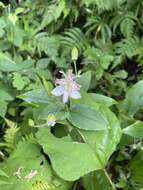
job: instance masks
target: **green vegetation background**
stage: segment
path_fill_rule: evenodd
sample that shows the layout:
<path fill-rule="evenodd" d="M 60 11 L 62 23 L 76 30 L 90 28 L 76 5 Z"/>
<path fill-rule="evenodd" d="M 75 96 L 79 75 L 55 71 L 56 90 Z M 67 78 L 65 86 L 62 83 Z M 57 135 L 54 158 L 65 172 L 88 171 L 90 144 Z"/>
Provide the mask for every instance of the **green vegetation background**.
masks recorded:
<path fill-rule="evenodd" d="M 37 180 L 32 182 L 32 190 L 76 190 L 80 189 L 91 190 L 110 190 L 114 189 L 133 190 L 143 190 L 143 153 L 142 149 L 143 127 L 142 119 L 143 109 L 143 15 L 143 0 L 34 0 L 12 0 L 10 1 L 0 1 L 0 133 L 1 137 L 0 142 L 0 158 L 1 162 L 0 175 L 0 190 L 27 190 L 31 187 L 28 183 L 16 181 L 11 182 L 10 177 L 4 171 L 8 171 L 13 173 L 13 168 L 24 164 L 30 169 L 33 164 L 40 173 L 41 171 L 39 164 L 40 160 L 45 160 L 45 154 L 40 154 L 41 148 L 35 145 L 35 128 L 32 126 L 37 122 L 40 109 L 35 111 L 36 103 L 45 103 L 49 100 L 37 90 L 44 88 L 49 92 L 56 77 L 60 77 L 59 72 L 61 70 L 65 71 L 69 68 L 73 68 L 73 63 L 71 57 L 71 50 L 76 47 L 78 51 L 77 70 L 85 74 L 82 78 L 85 89 L 88 89 L 88 92 L 97 93 L 95 98 L 97 102 L 106 104 L 115 113 L 119 120 L 124 134 L 121 139 L 119 146 L 111 157 L 106 167 L 107 172 L 101 170 L 93 172 L 79 180 L 75 180 L 72 184 L 67 182 L 56 175 L 49 163 L 43 168 L 42 175 L 38 175 Z M 25 97 L 21 95 L 31 91 L 33 92 Z M 26 153 L 27 157 L 21 156 Z M 99 94 L 106 95 L 101 97 Z M 34 161 L 35 157 L 39 158 Z"/>

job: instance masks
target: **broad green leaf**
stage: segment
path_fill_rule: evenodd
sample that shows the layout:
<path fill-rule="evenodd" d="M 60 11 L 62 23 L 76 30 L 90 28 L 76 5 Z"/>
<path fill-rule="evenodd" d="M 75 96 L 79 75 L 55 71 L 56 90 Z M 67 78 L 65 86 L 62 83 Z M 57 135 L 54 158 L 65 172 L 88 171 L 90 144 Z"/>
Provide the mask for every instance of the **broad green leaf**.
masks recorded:
<path fill-rule="evenodd" d="M 19 98 L 20 98 L 24 100 L 29 103 L 48 103 L 50 100 L 50 96 L 49 98 L 45 90 L 43 89 L 37 89 L 35 90 L 34 90 L 27 92 L 26 93 L 19 96 Z"/>
<path fill-rule="evenodd" d="M 65 113 L 60 111 L 64 110 L 64 105 L 59 102 L 54 103 L 56 102 L 55 101 L 53 102 L 50 101 L 46 103 L 46 106 L 45 104 L 41 105 L 39 105 L 36 109 L 35 107 L 33 115 L 36 121 L 37 120 L 47 120 L 47 118 L 49 114 L 53 114 L 56 115 L 56 120 L 62 117 L 63 118 L 66 113 L 67 116 L 67 112 L 64 114 Z M 66 119 L 66 116 L 65 117 Z"/>
<path fill-rule="evenodd" d="M 119 121 L 113 112 L 111 112 L 109 108 L 102 104 L 100 104 L 96 103 L 92 98 L 91 100 L 90 94 L 85 93 L 85 95 L 84 93 L 81 99 L 80 99 L 76 102 L 72 102 L 72 105 L 78 104 L 79 105 L 85 105 L 93 109 L 93 110 L 97 110 L 105 120 L 107 124 L 107 128 L 104 130 L 95 131 L 79 130 L 85 142 L 89 144 L 93 149 L 96 153 L 100 159 L 103 165 L 107 165 L 106 164 L 111 155 L 116 149 L 118 143 L 119 143 L 121 136 L 121 130 Z"/>
<path fill-rule="evenodd" d="M 93 131 L 99 130 L 103 130 L 107 129 L 108 122 L 107 124 L 107 122 L 102 115 L 95 110 L 87 106 L 77 105 L 78 106 L 74 106 L 70 111 L 69 114 L 68 119 L 75 127 L 86 130 L 95 130 Z"/>
<path fill-rule="evenodd" d="M 85 176 L 82 181 L 83 181 L 83 184 L 86 190 L 114 190 L 107 176 L 106 175 L 104 170 L 98 170 L 96 171 L 91 173 Z"/>
<path fill-rule="evenodd" d="M 34 61 L 32 59 L 28 60 L 26 60 L 22 62 L 19 64 L 18 64 L 15 62 L 5 54 L 1 53 L 0 56 L 0 71 L 7 72 L 19 71 L 25 69 L 27 69 L 33 66 L 34 65 Z"/>
<path fill-rule="evenodd" d="M 138 138 L 143 139 L 143 122 L 139 121 L 136 121 L 134 124 L 130 125 L 127 127 L 123 129 L 123 133 L 131 136 L 135 138 Z"/>
<path fill-rule="evenodd" d="M 13 98 L 9 93 L 2 89 L 0 89 L 0 100 L 8 101 L 12 101 L 13 99 Z"/>
<path fill-rule="evenodd" d="M 28 59 L 23 61 L 19 64 L 18 63 L 19 69 L 17 70 L 26 70 L 34 66 L 34 62 L 36 62 L 32 59 Z"/>
<path fill-rule="evenodd" d="M 130 88 L 127 92 L 125 100 L 122 102 L 123 103 L 119 105 L 120 110 L 123 112 L 125 112 L 131 116 L 133 116 L 139 109 L 143 107 L 143 80 L 142 80 L 138 82 Z"/>
<path fill-rule="evenodd" d="M 39 144 L 43 147 L 44 151 L 50 158 L 53 167 L 56 172 L 59 176 L 65 180 L 69 181 L 73 181 L 78 179 L 84 175 L 92 171 L 103 168 L 100 162 L 100 161 L 89 145 L 84 143 L 73 142 L 69 142 L 63 139 L 59 138 L 57 138 L 51 134 L 49 129 L 47 128 L 41 128 L 37 135 L 37 137 Z M 85 156 L 80 156 L 83 155 Z"/>
<path fill-rule="evenodd" d="M 100 160 L 104 166 L 105 166 L 108 160 L 112 154 L 116 149 L 117 145 L 120 141 L 121 135 L 121 130 L 119 122 L 115 115 L 107 108 L 105 106 L 101 106 L 100 109 L 100 111 L 108 121 L 108 126 L 107 130 L 95 131 L 90 131 L 80 130 L 80 132 L 85 142 L 91 146 L 100 159 Z"/>
<path fill-rule="evenodd" d="M 103 104 L 107 106 L 108 107 L 112 106 L 113 105 L 118 103 L 113 99 L 104 95 L 99 94 L 95 93 L 89 93 L 89 97 L 90 96 L 92 100 L 95 100 L 95 102 Z"/>
<path fill-rule="evenodd" d="M 41 154 L 39 146 L 31 143 L 25 142 L 20 142 L 10 157 L 3 163 L 1 165 L 2 170 L 8 174 L 9 178 L 1 177 L 0 175 L 0 189 L 11 190 L 15 189 L 18 190 L 34 190 L 39 188 L 42 189 L 42 187 L 51 190 L 68 190 L 68 188 L 69 184 L 56 177 L 53 176 L 51 168 L 47 161 L 45 159 L 43 155 Z M 31 172 L 34 175 L 30 175 Z M 22 153 L 26 152 L 26 154 Z"/>
<path fill-rule="evenodd" d="M 39 59 L 36 64 L 37 66 L 38 67 L 43 69 L 47 68 L 47 67 L 49 64 L 49 59 L 47 58 L 41 58 L 43 59 Z"/>
<path fill-rule="evenodd" d="M 89 88 L 91 80 L 91 71 L 88 71 L 84 73 L 78 78 L 77 77 L 77 82 L 81 85 L 81 89 L 84 89 L 82 90 L 87 91 Z"/>
<path fill-rule="evenodd" d="M 2 58 L 0 56 L 0 71 L 7 72 L 18 71 L 19 69 L 18 65 L 9 58 L 8 57 Z"/>

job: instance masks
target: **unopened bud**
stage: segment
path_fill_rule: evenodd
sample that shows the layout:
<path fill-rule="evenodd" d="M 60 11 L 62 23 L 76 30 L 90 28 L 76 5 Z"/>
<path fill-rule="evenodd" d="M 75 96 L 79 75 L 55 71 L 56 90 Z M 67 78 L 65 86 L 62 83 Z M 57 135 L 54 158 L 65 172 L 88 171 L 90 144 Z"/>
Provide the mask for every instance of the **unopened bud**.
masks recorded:
<path fill-rule="evenodd" d="M 55 115 L 51 114 L 49 114 L 47 120 L 48 127 L 49 126 L 54 126 L 56 123 L 56 119 Z"/>
<path fill-rule="evenodd" d="M 72 56 L 72 60 L 75 61 L 78 59 L 78 50 L 75 46 L 72 50 L 71 54 Z"/>

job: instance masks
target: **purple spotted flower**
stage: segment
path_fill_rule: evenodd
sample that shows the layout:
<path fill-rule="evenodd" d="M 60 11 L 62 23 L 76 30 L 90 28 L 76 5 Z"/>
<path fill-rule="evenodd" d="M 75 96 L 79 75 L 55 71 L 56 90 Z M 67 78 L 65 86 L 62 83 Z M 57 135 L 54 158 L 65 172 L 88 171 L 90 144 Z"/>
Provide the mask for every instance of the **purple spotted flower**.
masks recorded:
<path fill-rule="evenodd" d="M 55 83 L 56 85 L 56 87 L 52 90 L 52 94 L 56 96 L 63 96 L 63 102 L 66 103 L 68 102 L 69 98 L 78 99 L 81 97 L 79 92 L 80 88 L 80 84 L 79 86 L 74 79 L 74 74 L 73 76 L 72 70 L 68 70 L 68 72 L 66 74 L 62 72 L 64 76 L 65 77 L 61 79 L 57 79 Z"/>

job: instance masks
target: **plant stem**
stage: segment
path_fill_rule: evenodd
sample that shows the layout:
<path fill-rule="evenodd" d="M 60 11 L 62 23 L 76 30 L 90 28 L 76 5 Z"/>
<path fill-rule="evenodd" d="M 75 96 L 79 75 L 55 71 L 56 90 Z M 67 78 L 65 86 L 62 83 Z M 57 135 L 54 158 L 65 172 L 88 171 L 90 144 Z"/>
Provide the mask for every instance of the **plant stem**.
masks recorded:
<path fill-rule="evenodd" d="M 74 60 L 74 68 L 76 76 L 78 75 L 77 70 L 76 64 L 76 60 Z"/>
<path fill-rule="evenodd" d="M 69 107 L 68 104 L 65 104 L 65 109 L 67 113 L 69 111 Z"/>
<path fill-rule="evenodd" d="M 108 174 L 106 170 L 104 168 L 104 172 L 106 176 L 109 181 L 109 183 L 110 183 L 113 190 L 116 190 L 116 188 L 114 184 Z"/>
<path fill-rule="evenodd" d="M 47 123 L 45 123 L 40 125 L 36 125 L 33 127 L 39 128 L 47 126 Z"/>

